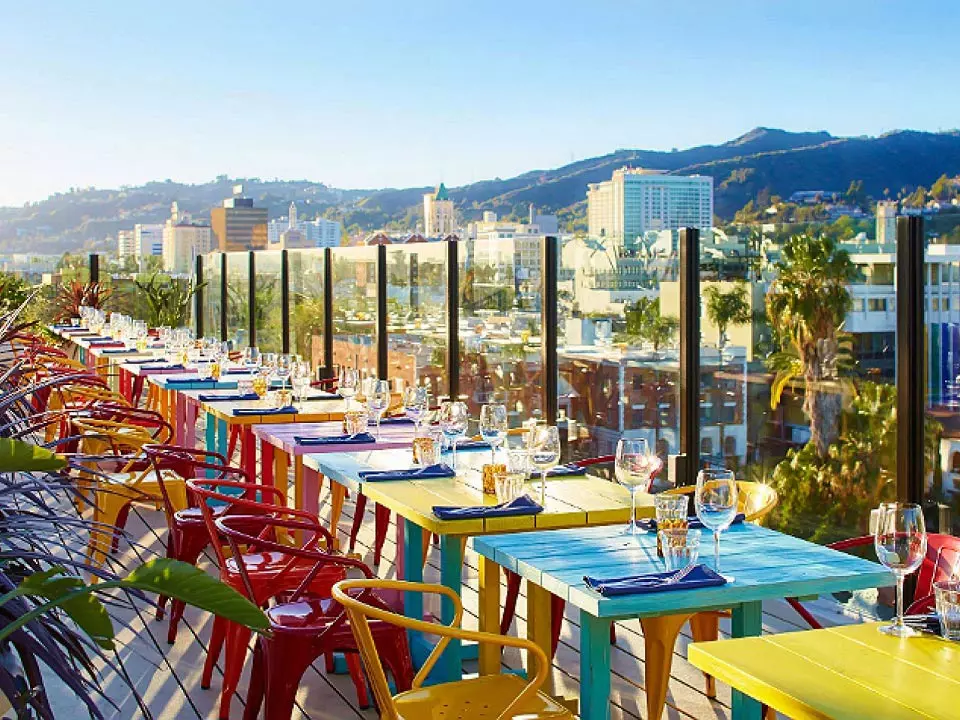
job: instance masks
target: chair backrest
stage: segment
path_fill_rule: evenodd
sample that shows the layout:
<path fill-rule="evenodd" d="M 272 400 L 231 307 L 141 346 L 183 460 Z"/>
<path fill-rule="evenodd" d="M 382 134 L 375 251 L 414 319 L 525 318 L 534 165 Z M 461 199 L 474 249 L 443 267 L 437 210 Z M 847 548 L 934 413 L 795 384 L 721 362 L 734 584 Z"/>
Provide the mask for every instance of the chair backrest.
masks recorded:
<path fill-rule="evenodd" d="M 956 573 L 960 574 L 960 538 L 948 535 L 930 533 L 927 537 L 927 551 L 918 573 L 916 586 L 915 599 L 933 593 L 933 582 L 950 579 Z"/>
<path fill-rule="evenodd" d="M 225 458 L 218 453 L 194 448 L 170 445 L 148 444 L 143 447 L 143 451 L 154 470 L 157 483 L 160 488 L 168 524 L 171 528 L 177 508 L 166 485 L 164 473 L 171 471 L 184 480 L 208 476 L 212 479 L 223 480 L 237 480 L 250 485 L 250 478 L 244 469 L 228 465 Z M 188 493 L 187 498 L 189 507 L 199 507 L 192 493 Z"/>
<path fill-rule="evenodd" d="M 160 413 L 149 409 L 133 407 L 128 404 L 124 404 L 113 402 L 100 402 L 87 408 L 86 412 L 89 417 L 130 425 L 141 427 L 149 431 L 157 443 L 167 443 L 172 440 L 174 434 L 172 426 Z"/>
<path fill-rule="evenodd" d="M 763 483 L 748 481 L 738 481 L 738 512 L 744 513 L 746 521 L 759 523 L 771 512 L 778 502 L 778 494 L 773 487 Z M 670 494 L 692 494 L 696 491 L 694 486 L 684 486 L 664 491 Z"/>

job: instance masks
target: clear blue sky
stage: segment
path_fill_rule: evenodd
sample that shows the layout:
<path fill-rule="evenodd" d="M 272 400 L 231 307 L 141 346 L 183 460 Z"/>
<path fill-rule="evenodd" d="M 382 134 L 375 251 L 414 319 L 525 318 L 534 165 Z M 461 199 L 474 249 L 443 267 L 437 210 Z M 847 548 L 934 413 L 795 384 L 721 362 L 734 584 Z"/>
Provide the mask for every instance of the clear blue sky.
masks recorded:
<path fill-rule="evenodd" d="M 548 167 L 624 147 L 665 148 L 722 142 L 759 125 L 851 135 L 881 133 L 895 128 L 947 129 L 960 125 L 955 56 L 960 4 L 946 1 L 808 0 L 801 2 L 646 0 L 384 2 L 170 0 L 160 3 L 62 0 L 58 2 L 5 2 L 0 25 L 0 205 L 18 204 L 75 186 L 115 187 L 159 178 L 201 183 L 217 175 L 308 178 L 341 187 L 424 186 L 442 180 L 452 185 Z"/>

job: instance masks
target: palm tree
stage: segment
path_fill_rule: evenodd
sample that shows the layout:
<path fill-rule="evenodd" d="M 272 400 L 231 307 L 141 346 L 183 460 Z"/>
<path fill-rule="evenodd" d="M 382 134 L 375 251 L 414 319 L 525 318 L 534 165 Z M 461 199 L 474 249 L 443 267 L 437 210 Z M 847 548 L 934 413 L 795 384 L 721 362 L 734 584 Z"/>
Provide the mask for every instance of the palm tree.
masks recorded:
<path fill-rule="evenodd" d="M 722 348 L 725 342 L 727 327 L 731 325 L 742 325 L 751 321 L 751 309 L 745 283 L 739 282 L 728 292 L 724 292 L 716 285 L 709 286 L 705 290 L 707 317 L 718 327 L 718 347 Z"/>
<path fill-rule="evenodd" d="M 771 405 L 777 407 L 783 387 L 794 378 L 802 377 L 805 385 L 804 410 L 810 421 L 811 438 L 819 457 L 826 458 L 829 446 L 838 438 L 841 397 L 839 390 L 839 371 L 848 352 L 842 325 L 852 303 L 847 286 L 858 277 L 858 271 L 846 251 L 839 249 L 832 238 L 801 235 L 786 240 L 777 266 L 778 276 L 771 284 L 766 299 L 768 320 L 781 340 L 781 351 L 768 358 L 768 365 L 777 373 L 772 390 Z"/>

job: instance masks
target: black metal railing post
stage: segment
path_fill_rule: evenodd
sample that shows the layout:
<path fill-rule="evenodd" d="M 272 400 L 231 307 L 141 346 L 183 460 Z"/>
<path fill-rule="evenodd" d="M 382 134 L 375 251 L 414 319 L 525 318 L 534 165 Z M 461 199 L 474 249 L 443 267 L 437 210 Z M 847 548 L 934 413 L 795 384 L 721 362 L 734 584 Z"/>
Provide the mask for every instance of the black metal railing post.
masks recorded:
<path fill-rule="evenodd" d="M 541 360 L 544 400 L 544 418 L 549 425 L 556 425 L 559 413 L 558 382 L 559 369 L 558 362 L 558 274 L 559 252 L 558 238 L 554 236 L 546 236 L 541 247 L 541 268 L 542 290 L 541 315 Z"/>
<path fill-rule="evenodd" d="M 226 253 L 220 253 L 220 330 L 221 342 L 226 342 L 228 338 L 228 278 L 227 274 L 228 266 Z"/>
<path fill-rule="evenodd" d="M 257 341 L 256 330 L 256 268 L 255 251 L 249 251 L 248 256 L 248 333 L 249 337 L 248 346 L 255 346 Z"/>
<path fill-rule="evenodd" d="M 460 293 L 458 241 L 451 239 L 446 241 L 447 245 L 447 286 L 446 290 L 447 332 L 447 367 L 448 385 L 447 392 L 450 399 L 455 400 L 459 398 L 460 392 L 460 354 L 459 331 L 459 313 Z"/>
<path fill-rule="evenodd" d="M 694 228 L 683 228 L 679 232 L 680 345 L 679 349 L 680 367 L 680 451 L 682 462 L 677 462 L 676 469 L 681 475 L 675 479 L 678 485 L 692 484 L 695 480 L 700 464 L 700 321 L 699 230 Z"/>
<path fill-rule="evenodd" d="M 332 377 L 334 364 L 333 329 L 333 253 L 332 248 L 324 248 L 323 290 L 323 359 L 325 377 Z"/>
<path fill-rule="evenodd" d="M 388 342 L 387 279 L 387 249 L 385 245 L 377 245 L 376 264 L 376 297 L 377 307 L 376 322 L 377 378 L 383 380 L 388 379 Z"/>
<path fill-rule="evenodd" d="M 89 271 L 89 283 L 99 283 L 99 255 L 95 253 L 90 253 L 88 257 Z"/>
<path fill-rule="evenodd" d="M 195 273 L 194 284 L 195 292 L 194 297 L 195 331 L 197 339 L 204 336 L 204 297 L 205 295 L 203 283 L 204 274 L 203 269 L 203 256 L 198 254 L 195 259 Z"/>
<path fill-rule="evenodd" d="M 924 234 L 922 217 L 910 216 L 897 219 L 897 283 L 896 287 L 897 321 L 897 497 L 903 503 L 921 503 L 923 499 L 925 470 L 924 463 L 925 385 L 925 333 Z"/>
<path fill-rule="evenodd" d="M 280 273 L 281 293 L 281 335 L 282 353 L 286 354 L 290 353 L 290 316 L 289 267 L 289 258 L 287 248 L 281 251 L 281 269 Z"/>

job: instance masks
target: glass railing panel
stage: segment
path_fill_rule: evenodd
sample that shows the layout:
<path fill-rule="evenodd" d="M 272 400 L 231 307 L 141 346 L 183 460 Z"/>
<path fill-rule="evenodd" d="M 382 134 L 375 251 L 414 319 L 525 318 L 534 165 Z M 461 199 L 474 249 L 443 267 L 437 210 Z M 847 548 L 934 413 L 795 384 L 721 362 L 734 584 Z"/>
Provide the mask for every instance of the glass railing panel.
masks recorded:
<path fill-rule="evenodd" d="M 363 376 L 375 377 L 377 368 L 376 347 L 376 312 L 377 304 L 376 247 L 334 248 L 332 273 L 334 282 L 333 325 L 334 343 L 333 352 L 334 364 L 357 368 Z"/>
<path fill-rule="evenodd" d="M 221 311 L 223 300 L 221 296 L 221 253 L 210 253 L 205 256 L 203 268 L 205 285 L 203 292 L 204 329 L 206 335 L 219 338 L 221 331 Z"/>
<path fill-rule="evenodd" d="M 281 253 L 277 251 L 260 251 L 255 254 L 255 324 L 257 344 L 261 351 L 278 353 L 282 351 Z"/>
<path fill-rule="evenodd" d="M 459 245 L 460 309 L 459 326 L 460 352 L 460 392 L 473 417 L 477 417 L 483 404 L 496 402 L 506 404 L 511 427 L 518 426 L 529 418 L 543 419 L 544 379 L 542 375 L 541 336 L 542 273 L 540 268 L 542 236 L 528 238 L 463 241 Z"/>
<path fill-rule="evenodd" d="M 559 319 L 558 340 L 560 429 L 567 439 L 567 454 L 574 459 L 614 454 L 620 438 L 645 438 L 651 450 L 662 457 L 664 468 L 656 482 L 656 488 L 670 483 L 667 457 L 679 451 L 679 292 L 676 247 L 677 233 L 667 232 L 627 246 L 612 238 L 571 237 L 561 247 L 558 275 Z"/>
<path fill-rule="evenodd" d="M 288 252 L 290 307 L 290 347 L 292 352 L 311 362 L 311 366 L 315 369 L 323 364 L 324 341 L 323 334 L 324 312 L 324 250 L 306 249 L 304 250 L 292 250 Z"/>
<path fill-rule="evenodd" d="M 434 398 L 447 394 L 447 335 L 446 286 L 447 282 L 446 259 L 447 243 L 413 243 L 387 248 L 388 374 L 391 380 L 399 379 L 404 387 L 413 384 L 427 387 Z"/>
<path fill-rule="evenodd" d="M 239 349 L 249 345 L 249 254 L 245 252 L 229 252 L 227 256 L 227 339 L 232 342 L 234 347 Z"/>

